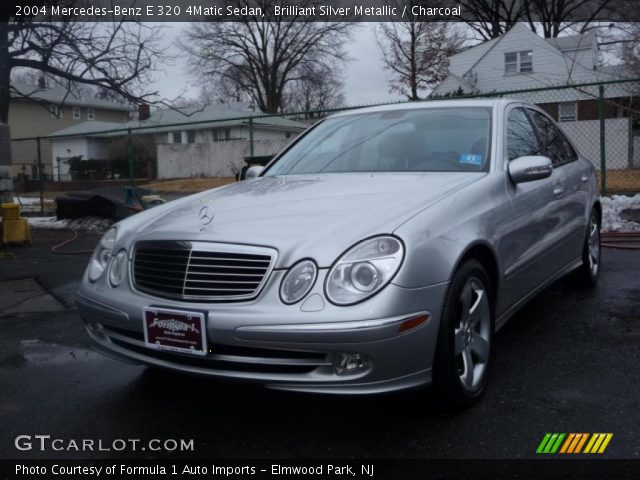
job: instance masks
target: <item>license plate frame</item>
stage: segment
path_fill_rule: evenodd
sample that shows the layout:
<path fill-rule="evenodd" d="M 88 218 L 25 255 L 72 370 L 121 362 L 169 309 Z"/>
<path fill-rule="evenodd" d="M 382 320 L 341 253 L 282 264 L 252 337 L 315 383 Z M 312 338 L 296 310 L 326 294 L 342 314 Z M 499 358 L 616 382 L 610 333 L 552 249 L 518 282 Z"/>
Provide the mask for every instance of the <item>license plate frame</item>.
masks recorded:
<path fill-rule="evenodd" d="M 153 349 L 202 357 L 207 355 L 208 349 L 206 326 L 206 315 L 202 312 L 181 310 L 159 307 L 147 307 L 143 307 L 142 318 L 145 343 L 146 347 Z"/>

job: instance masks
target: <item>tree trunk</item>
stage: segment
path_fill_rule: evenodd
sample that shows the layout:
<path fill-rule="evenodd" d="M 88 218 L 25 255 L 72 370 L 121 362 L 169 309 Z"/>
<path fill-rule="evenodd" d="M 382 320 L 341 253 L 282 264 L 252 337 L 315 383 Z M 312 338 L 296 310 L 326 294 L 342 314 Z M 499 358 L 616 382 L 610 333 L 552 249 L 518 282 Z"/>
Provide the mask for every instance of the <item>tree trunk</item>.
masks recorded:
<path fill-rule="evenodd" d="M 0 202 L 13 202 L 13 191 L 11 149 L 11 140 L 10 129 L 8 122 L 10 95 L 10 77 L 11 69 L 8 45 L 8 22 L 0 22 Z"/>
<path fill-rule="evenodd" d="M 416 54 L 417 47 L 416 45 L 417 41 L 415 29 L 415 24 L 412 23 L 411 28 L 411 49 L 410 53 L 411 71 L 411 77 L 410 81 L 411 85 L 411 93 L 410 100 L 418 100 L 417 77 L 417 52 Z"/>

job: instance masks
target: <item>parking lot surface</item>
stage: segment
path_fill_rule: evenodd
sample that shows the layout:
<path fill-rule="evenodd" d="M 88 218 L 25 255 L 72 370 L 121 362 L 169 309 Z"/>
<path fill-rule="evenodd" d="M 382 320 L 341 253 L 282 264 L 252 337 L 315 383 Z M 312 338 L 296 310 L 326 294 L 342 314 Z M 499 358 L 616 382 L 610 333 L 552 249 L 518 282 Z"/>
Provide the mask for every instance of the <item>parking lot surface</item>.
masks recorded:
<path fill-rule="evenodd" d="M 144 367 L 119 363 L 92 351 L 72 299 L 75 287 L 90 255 L 54 255 L 48 249 L 71 235 L 68 231 L 35 230 L 35 246 L 4 250 L 13 254 L 0 257 L 0 281 L 4 282 L 0 306 L 0 423 L 0 458 L 106 458 L 117 455 L 111 452 L 18 451 L 14 445 L 15 436 L 45 434 L 65 439 L 102 439 L 107 442 L 120 438 L 194 439 L 193 458 L 379 458 L 532 458 L 545 432 L 610 432 L 614 435 L 603 457 L 640 459 L 640 252 L 604 250 L 601 282 L 594 291 L 576 290 L 569 281 L 557 282 L 516 315 L 496 337 L 494 362 L 489 388 L 483 401 L 470 411 L 454 414 L 443 409 L 428 390 L 373 397 L 326 397 L 270 391 L 255 386 L 227 383 L 150 370 Z M 91 249 L 100 237 L 84 233 L 68 249 Z M 164 457 L 168 454 L 126 450 L 117 457 Z M 18 305 L 29 295 L 39 300 Z M 7 294 L 9 288 L 19 292 L 22 297 Z"/>

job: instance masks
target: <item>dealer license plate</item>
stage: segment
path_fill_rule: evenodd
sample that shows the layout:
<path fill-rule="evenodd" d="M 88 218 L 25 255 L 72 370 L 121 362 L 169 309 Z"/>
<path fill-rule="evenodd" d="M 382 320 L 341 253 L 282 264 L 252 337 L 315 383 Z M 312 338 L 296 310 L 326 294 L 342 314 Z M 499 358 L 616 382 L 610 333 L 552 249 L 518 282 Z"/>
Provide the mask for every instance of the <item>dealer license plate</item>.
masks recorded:
<path fill-rule="evenodd" d="M 207 345 L 205 315 L 200 312 L 193 312 L 160 308 L 147 307 L 143 308 L 143 317 L 145 340 L 146 345 L 150 348 L 202 356 L 207 355 Z"/>

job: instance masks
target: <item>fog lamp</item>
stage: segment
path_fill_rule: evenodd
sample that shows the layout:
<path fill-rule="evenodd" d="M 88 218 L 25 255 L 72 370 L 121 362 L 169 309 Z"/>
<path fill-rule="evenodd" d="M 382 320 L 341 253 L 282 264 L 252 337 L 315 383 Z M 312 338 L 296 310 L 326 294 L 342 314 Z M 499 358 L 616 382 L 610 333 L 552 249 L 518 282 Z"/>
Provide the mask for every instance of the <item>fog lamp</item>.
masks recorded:
<path fill-rule="evenodd" d="M 336 355 L 334 361 L 334 370 L 336 375 L 346 375 L 359 373 L 369 367 L 369 363 L 367 359 L 364 355 L 357 353 L 351 353 L 341 352 Z"/>

